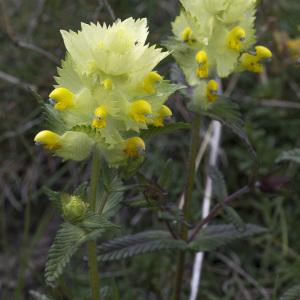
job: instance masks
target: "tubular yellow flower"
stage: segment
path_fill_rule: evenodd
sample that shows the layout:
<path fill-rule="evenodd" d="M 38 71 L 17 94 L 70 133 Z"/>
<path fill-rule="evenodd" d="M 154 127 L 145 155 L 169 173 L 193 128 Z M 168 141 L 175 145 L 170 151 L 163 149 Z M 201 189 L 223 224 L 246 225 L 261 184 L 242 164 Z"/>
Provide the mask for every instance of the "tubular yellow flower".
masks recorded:
<path fill-rule="evenodd" d="M 133 138 L 128 138 L 125 142 L 124 153 L 129 157 L 135 157 L 141 155 L 145 150 L 145 144 L 143 140 L 139 137 L 131 137 Z"/>
<path fill-rule="evenodd" d="M 60 140 L 60 136 L 57 134 L 51 131 L 47 130 L 43 130 L 36 135 L 34 139 L 35 143 L 39 145 L 42 145 L 45 149 L 52 150 L 58 149 L 60 146 L 59 144 Z"/>
<path fill-rule="evenodd" d="M 153 126 L 158 127 L 163 127 L 164 125 L 164 121 L 172 116 L 172 112 L 169 107 L 165 106 L 167 105 L 162 105 L 162 106 L 158 112 L 157 116 L 153 119 Z"/>
<path fill-rule="evenodd" d="M 263 60 L 268 59 L 272 57 L 272 53 L 267 47 L 261 46 L 260 45 L 255 47 L 256 52 L 256 56 L 258 57 L 260 61 Z"/>
<path fill-rule="evenodd" d="M 246 36 L 246 32 L 245 31 L 242 27 L 238 26 L 236 26 L 231 30 L 227 36 L 227 47 L 234 50 L 239 51 L 241 50 L 242 44 L 245 40 Z"/>
<path fill-rule="evenodd" d="M 192 29 L 190 27 L 186 27 L 182 32 L 181 34 L 182 40 L 190 45 L 193 45 L 191 44 L 195 43 L 195 39 L 192 37 L 193 35 Z"/>
<path fill-rule="evenodd" d="M 130 106 L 129 116 L 137 122 L 140 123 L 146 123 L 147 121 L 147 119 L 152 113 L 151 105 L 145 100 L 141 99 L 142 100 L 138 100 L 131 103 Z"/>
<path fill-rule="evenodd" d="M 112 90 L 113 84 L 112 86 L 112 81 L 111 79 L 107 79 L 102 82 L 102 83 L 105 90 Z"/>
<path fill-rule="evenodd" d="M 208 61 L 208 57 L 206 52 L 202 50 L 200 51 L 198 51 L 195 57 L 196 60 L 198 64 L 198 67 L 196 72 L 198 77 L 200 78 L 204 78 L 208 77 L 209 72 Z"/>
<path fill-rule="evenodd" d="M 206 96 L 209 102 L 213 102 L 217 100 L 218 96 L 218 84 L 215 80 L 212 80 L 208 81 L 206 89 Z"/>
<path fill-rule="evenodd" d="M 105 107 L 104 106 L 100 106 L 95 109 L 94 116 L 95 117 L 92 123 L 92 125 L 94 128 L 98 128 L 98 129 L 106 127 L 106 121 L 107 111 Z"/>
<path fill-rule="evenodd" d="M 53 107 L 59 110 L 64 110 L 66 109 L 74 106 L 74 94 L 69 90 L 63 87 L 61 87 L 54 89 L 49 95 L 49 100 L 55 103 Z"/>
<path fill-rule="evenodd" d="M 247 70 L 256 73 L 261 73 L 263 70 L 263 63 L 272 57 L 272 52 L 267 48 L 263 46 L 256 46 L 255 49 L 255 54 L 249 53 L 245 53 L 241 56 L 240 61 L 243 67 Z"/>
<path fill-rule="evenodd" d="M 150 94 L 152 94 L 156 92 L 155 86 L 154 88 L 155 83 L 159 82 L 163 80 L 163 77 L 155 71 L 152 71 L 148 74 L 147 74 L 143 81 L 142 85 L 142 89 L 146 92 Z"/>

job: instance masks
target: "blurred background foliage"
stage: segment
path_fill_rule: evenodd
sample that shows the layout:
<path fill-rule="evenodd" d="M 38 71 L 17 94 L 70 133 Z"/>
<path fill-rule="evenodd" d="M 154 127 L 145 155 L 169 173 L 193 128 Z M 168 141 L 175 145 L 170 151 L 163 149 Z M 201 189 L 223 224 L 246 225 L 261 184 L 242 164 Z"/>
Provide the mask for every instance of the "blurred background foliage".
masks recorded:
<path fill-rule="evenodd" d="M 89 166 L 83 163 L 62 162 L 33 145 L 33 136 L 42 126 L 41 110 L 30 89 L 37 91 L 45 100 L 51 90 L 56 69 L 65 52 L 59 29 L 78 29 L 81 22 L 104 21 L 110 23 L 116 18 L 148 17 L 150 32 L 149 41 L 158 43 L 170 33 L 170 23 L 178 13 L 179 5 L 176 0 L 121 0 L 87 0 L 66 1 L 52 0 L 1 0 L 0 111 L 1 120 L 0 140 L 1 144 L 0 187 L 0 299 L 30 299 L 29 290 L 51 293 L 53 299 L 84 299 L 87 287 L 87 279 L 82 271 L 81 254 L 77 255 L 60 284 L 51 291 L 44 283 L 43 270 L 48 250 L 60 220 L 54 213 L 43 192 L 43 186 L 72 192 L 79 183 L 88 179 Z M 273 51 L 275 57 L 260 76 L 247 73 L 235 75 L 223 82 L 225 89 L 234 87 L 230 97 L 240 105 L 246 125 L 246 130 L 257 152 L 260 162 L 259 177 L 272 173 L 290 177 L 292 182 L 284 191 L 267 193 L 260 192 L 237 201 L 234 205 L 245 221 L 262 225 L 270 229 L 269 233 L 206 255 L 201 284 L 199 299 L 277 299 L 280 294 L 300 279 L 300 205 L 299 166 L 292 164 L 275 164 L 275 159 L 282 151 L 300 147 L 300 76 L 299 72 L 300 48 L 300 6 L 298 0 L 260 0 L 258 4 L 257 27 L 259 40 Z M 107 299 L 168 299 L 174 266 L 175 256 L 169 253 L 158 253 L 114 263 L 102 263 L 101 270 L 104 284 L 111 292 Z M 165 165 L 168 159 L 172 159 L 168 188 L 168 199 L 175 204 L 180 197 L 185 178 L 185 164 L 189 139 L 185 130 L 152 140 L 148 146 L 147 159 L 142 171 L 146 177 L 155 181 L 165 169 L 170 169 L 170 165 Z M 225 128 L 223 132 L 219 166 L 226 179 L 229 192 L 233 192 L 246 183 L 251 170 L 251 160 L 247 151 L 236 137 Z M 150 210 L 127 207 L 126 200 L 142 196 L 129 191 L 116 222 L 126 226 L 121 232 L 130 233 L 163 226 L 160 221 Z M 202 168 L 198 173 L 194 198 L 194 219 L 201 217 L 201 201 L 206 169 Z M 176 120 L 186 120 L 185 100 L 177 93 L 167 102 L 175 112 Z M 187 261 L 185 293 L 187 298 L 193 261 L 191 255 Z M 169 79 L 172 59 L 168 58 L 158 68 Z M 203 120 L 203 128 L 208 128 L 209 120 Z"/>

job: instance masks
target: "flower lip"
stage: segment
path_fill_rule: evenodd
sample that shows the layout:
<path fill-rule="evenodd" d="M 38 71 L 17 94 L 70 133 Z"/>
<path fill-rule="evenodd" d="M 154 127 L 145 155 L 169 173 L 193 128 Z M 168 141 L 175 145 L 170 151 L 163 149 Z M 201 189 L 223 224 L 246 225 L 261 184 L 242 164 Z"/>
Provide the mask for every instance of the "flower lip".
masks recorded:
<path fill-rule="evenodd" d="M 49 98 L 48 100 L 50 104 L 50 105 L 54 106 L 56 103 L 56 102 L 53 98 Z"/>
<path fill-rule="evenodd" d="M 51 131 L 47 130 L 42 130 L 44 131 L 40 131 L 35 137 L 34 140 L 35 144 L 39 146 L 40 145 L 47 149 L 52 150 L 59 148 L 60 136 L 57 134 Z"/>

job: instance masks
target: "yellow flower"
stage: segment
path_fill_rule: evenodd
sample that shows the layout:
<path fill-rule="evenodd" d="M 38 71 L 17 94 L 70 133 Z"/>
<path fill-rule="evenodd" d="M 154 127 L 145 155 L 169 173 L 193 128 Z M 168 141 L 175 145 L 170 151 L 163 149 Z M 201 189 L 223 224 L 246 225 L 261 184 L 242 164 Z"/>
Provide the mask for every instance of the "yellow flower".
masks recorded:
<path fill-rule="evenodd" d="M 94 116 L 95 117 L 92 123 L 92 126 L 95 128 L 102 128 L 106 127 L 106 121 L 107 111 L 105 107 L 104 106 L 100 106 L 95 109 Z"/>
<path fill-rule="evenodd" d="M 227 44 L 228 48 L 238 51 L 240 51 L 242 46 L 242 43 L 245 41 L 246 33 L 244 29 L 242 27 L 236 26 L 231 30 L 227 36 Z"/>
<path fill-rule="evenodd" d="M 66 109 L 74 106 L 74 95 L 71 91 L 66 88 L 62 87 L 61 87 L 54 89 L 49 95 L 49 101 L 52 102 L 53 102 L 55 108 L 59 110 L 64 110 Z"/>
<path fill-rule="evenodd" d="M 208 77 L 209 70 L 208 61 L 207 53 L 205 51 L 201 50 L 202 51 L 198 51 L 195 58 L 198 64 L 197 72 L 197 76 L 200 78 L 204 78 Z"/>
<path fill-rule="evenodd" d="M 172 116 L 172 112 L 169 107 L 165 106 L 167 105 L 162 105 L 162 106 L 155 117 L 154 119 L 153 117 L 152 123 L 154 127 L 163 127 L 164 125 L 164 121 Z"/>
<path fill-rule="evenodd" d="M 191 28 L 192 27 L 187 27 L 182 31 L 181 36 L 183 41 L 190 45 L 194 44 L 196 41 L 194 37 L 193 39 L 193 32 Z"/>
<path fill-rule="evenodd" d="M 134 101 L 134 102 L 130 104 L 130 110 L 129 114 L 132 119 L 139 123 L 146 123 L 148 118 L 149 118 L 152 113 L 151 105 L 145 100 L 141 99 L 141 100 Z"/>
<path fill-rule="evenodd" d="M 130 137 L 132 138 L 128 138 L 125 142 L 125 146 L 124 150 L 125 154 L 129 157 L 135 157 L 141 155 L 145 150 L 145 144 L 143 140 L 139 137 Z"/>
<path fill-rule="evenodd" d="M 35 143 L 39 145 L 42 145 L 45 149 L 52 150 L 58 149 L 60 146 L 59 141 L 60 143 L 60 136 L 57 134 L 51 131 L 47 130 L 43 130 L 36 135 L 34 139 Z"/>
<path fill-rule="evenodd" d="M 82 24 L 79 32 L 62 31 L 64 42 L 67 49 L 67 55 L 58 71 L 58 75 L 55 79 L 57 83 L 56 89 L 50 95 L 52 105 L 44 104 L 48 113 L 49 129 L 48 134 L 38 135 L 35 139 L 37 143 L 43 143 L 44 147 L 51 150 L 54 154 L 63 158 L 79 161 L 88 157 L 92 147 L 97 147 L 110 165 L 118 166 L 126 163 L 128 157 L 134 157 L 145 147 L 138 136 L 141 129 L 147 130 L 151 118 L 160 116 L 162 107 L 171 93 L 177 89 L 177 85 L 172 85 L 153 69 L 168 53 L 146 43 L 148 32 L 146 19 L 134 20 L 130 18 L 123 21 L 118 20 L 111 26 L 96 24 Z M 137 136 L 133 139 L 126 139 L 135 131 Z"/>
<path fill-rule="evenodd" d="M 153 71 L 146 75 L 142 83 L 142 89 L 148 93 L 151 94 L 155 93 L 156 91 L 155 86 L 154 88 L 155 83 L 159 82 L 163 80 L 162 76 L 155 71 Z"/>
<path fill-rule="evenodd" d="M 268 60 L 272 58 L 272 52 L 267 48 L 263 46 L 256 46 L 255 48 L 255 52 L 254 54 L 250 53 L 245 53 L 241 56 L 240 61 L 242 66 L 247 70 L 256 73 L 261 73 L 263 70 L 263 63 Z"/>
<path fill-rule="evenodd" d="M 215 80 L 212 80 L 208 81 L 206 89 L 206 96 L 209 102 L 213 102 L 217 100 L 218 96 L 218 84 Z"/>

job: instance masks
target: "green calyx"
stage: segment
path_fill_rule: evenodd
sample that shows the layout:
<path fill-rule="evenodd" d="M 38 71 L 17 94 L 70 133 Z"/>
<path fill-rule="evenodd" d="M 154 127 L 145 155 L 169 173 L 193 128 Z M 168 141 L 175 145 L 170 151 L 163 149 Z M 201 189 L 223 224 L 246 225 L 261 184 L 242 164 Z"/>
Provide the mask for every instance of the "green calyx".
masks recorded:
<path fill-rule="evenodd" d="M 62 200 L 63 216 L 65 220 L 71 223 L 74 223 L 79 222 L 83 220 L 86 214 L 88 208 L 88 204 L 83 201 L 82 199 L 77 196 L 75 196 L 65 195 Z"/>

